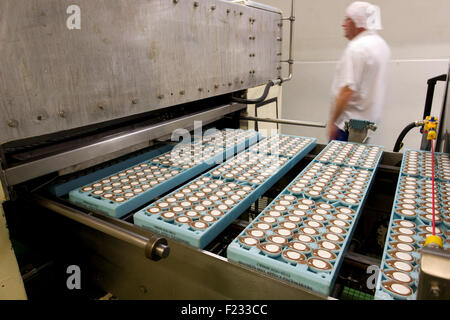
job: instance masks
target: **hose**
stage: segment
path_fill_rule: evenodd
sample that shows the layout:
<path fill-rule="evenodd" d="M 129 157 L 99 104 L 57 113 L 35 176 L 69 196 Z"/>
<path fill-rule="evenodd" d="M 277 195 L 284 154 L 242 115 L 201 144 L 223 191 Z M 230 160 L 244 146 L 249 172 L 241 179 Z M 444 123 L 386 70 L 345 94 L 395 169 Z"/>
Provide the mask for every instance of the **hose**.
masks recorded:
<path fill-rule="evenodd" d="M 407 133 L 412 129 L 417 126 L 417 122 L 413 122 L 409 124 L 402 130 L 402 131 L 398 137 L 394 147 L 393 152 L 399 152 L 402 146 L 402 142 Z"/>
<path fill-rule="evenodd" d="M 262 95 L 262 96 L 256 99 L 251 100 L 243 99 L 235 97 L 232 97 L 232 101 L 235 102 L 245 104 L 255 104 L 263 102 L 266 99 L 271 87 L 275 85 L 274 81 L 270 80 L 266 85 L 266 86 Z"/>

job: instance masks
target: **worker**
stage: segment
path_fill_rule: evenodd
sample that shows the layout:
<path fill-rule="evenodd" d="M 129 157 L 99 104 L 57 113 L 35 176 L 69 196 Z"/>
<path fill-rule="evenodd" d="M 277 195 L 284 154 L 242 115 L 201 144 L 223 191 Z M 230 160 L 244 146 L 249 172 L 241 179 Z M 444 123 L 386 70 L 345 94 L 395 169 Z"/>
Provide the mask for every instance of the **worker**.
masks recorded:
<path fill-rule="evenodd" d="M 376 123 L 381 115 L 387 83 L 387 69 L 390 58 L 390 48 L 384 40 L 376 31 L 381 29 L 380 11 L 378 7 L 367 2 L 357 1 L 348 6 L 343 24 L 344 34 L 349 41 L 341 59 L 337 65 L 336 71 L 332 86 L 332 98 L 333 103 L 327 128 L 329 140 L 348 141 L 348 134 L 345 130 L 345 123 L 351 119 L 366 120 Z"/>

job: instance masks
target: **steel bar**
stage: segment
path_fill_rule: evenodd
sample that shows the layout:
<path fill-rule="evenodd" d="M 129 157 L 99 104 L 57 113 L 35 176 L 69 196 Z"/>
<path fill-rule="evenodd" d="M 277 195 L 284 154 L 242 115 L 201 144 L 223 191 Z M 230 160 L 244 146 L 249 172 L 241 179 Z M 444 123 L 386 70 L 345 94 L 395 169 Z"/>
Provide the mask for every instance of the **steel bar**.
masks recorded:
<path fill-rule="evenodd" d="M 289 72 L 288 77 L 284 78 L 281 79 L 281 82 L 291 81 L 293 74 L 293 65 L 294 61 L 293 56 L 293 41 L 294 27 L 295 15 L 294 17 L 295 11 L 295 0 L 291 0 L 291 13 L 290 17 L 281 19 L 284 20 L 289 20 L 290 22 L 290 32 L 289 53 L 289 57 L 287 61 L 281 61 L 283 62 L 287 62 L 289 65 Z"/>
<path fill-rule="evenodd" d="M 264 122 L 268 122 L 284 124 L 314 127 L 324 128 L 326 127 L 326 123 L 313 122 L 303 121 L 293 120 L 281 119 L 265 118 L 261 118 L 249 116 L 245 116 L 240 118 L 242 120 L 259 121 Z"/>

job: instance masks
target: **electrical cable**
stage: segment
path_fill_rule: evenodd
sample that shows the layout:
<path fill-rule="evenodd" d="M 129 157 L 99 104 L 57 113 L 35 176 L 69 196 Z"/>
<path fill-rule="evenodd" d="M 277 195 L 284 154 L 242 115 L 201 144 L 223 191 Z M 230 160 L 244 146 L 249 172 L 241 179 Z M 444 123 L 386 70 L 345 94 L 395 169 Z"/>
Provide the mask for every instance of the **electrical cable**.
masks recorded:
<path fill-rule="evenodd" d="M 271 80 L 266 84 L 263 94 L 262 95 L 262 96 L 256 99 L 251 100 L 238 98 L 236 97 L 232 97 L 232 101 L 235 102 L 245 104 L 255 104 L 263 102 L 267 97 L 269 92 L 270 88 L 275 85 L 275 82 Z"/>

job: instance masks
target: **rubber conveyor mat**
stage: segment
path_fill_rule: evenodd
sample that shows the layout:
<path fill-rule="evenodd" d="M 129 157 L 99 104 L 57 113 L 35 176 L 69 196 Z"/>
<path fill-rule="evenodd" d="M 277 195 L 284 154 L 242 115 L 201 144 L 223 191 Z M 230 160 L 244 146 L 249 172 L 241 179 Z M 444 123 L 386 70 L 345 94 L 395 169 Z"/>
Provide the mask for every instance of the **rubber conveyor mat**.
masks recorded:
<path fill-rule="evenodd" d="M 432 201 L 433 193 L 431 176 L 432 178 L 431 152 L 408 150 L 404 153 L 390 221 L 385 243 L 384 251 L 376 288 L 375 299 L 380 300 L 415 300 L 417 291 L 419 273 L 420 251 L 424 244 L 426 237 L 432 233 Z M 444 249 L 450 250 L 450 155 L 442 153 L 435 153 L 435 214 L 436 234 L 444 240 Z"/>
<path fill-rule="evenodd" d="M 198 248 L 203 248 L 237 218 L 296 164 L 316 146 L 316 139 L 283 135 L 277 135 L 274 137 L 270 137 L 271 145 L 278 149 L 285 144 L 290 144 L 293 151 L 290 156 L 266 153 L 255 153 L 253 148 L 242 153 L 213 169 L 161 199 L 134 214 L 134 223 L 157 233 L 183 242 Z"/>
<path fill-rule="evenodd" d="M 261 135 L 254 130 L 226 129 L 222 131 L 214 131 L 208 130 L 202 138 L 194 140 L 189 143 L 180 143 L 170 151 L 118 171 L 110 172 L 106 175 L 69 192 L 69 200 L 76 205 L 118 218 L 123 216 L 203 172 L 257 142 Z"/>
<path fill-rule="evenodd" d="M 229 246 L 227 252 L 228 259 L 325 295 L 329 295 L 360 215 L 382 154 L 382 147 L 332 141 L 269 205 Z M 335 161 L 341 158 L 355 165 L 337 165 Z M 329 153 L 334 156 L 328 158 Z"/>

